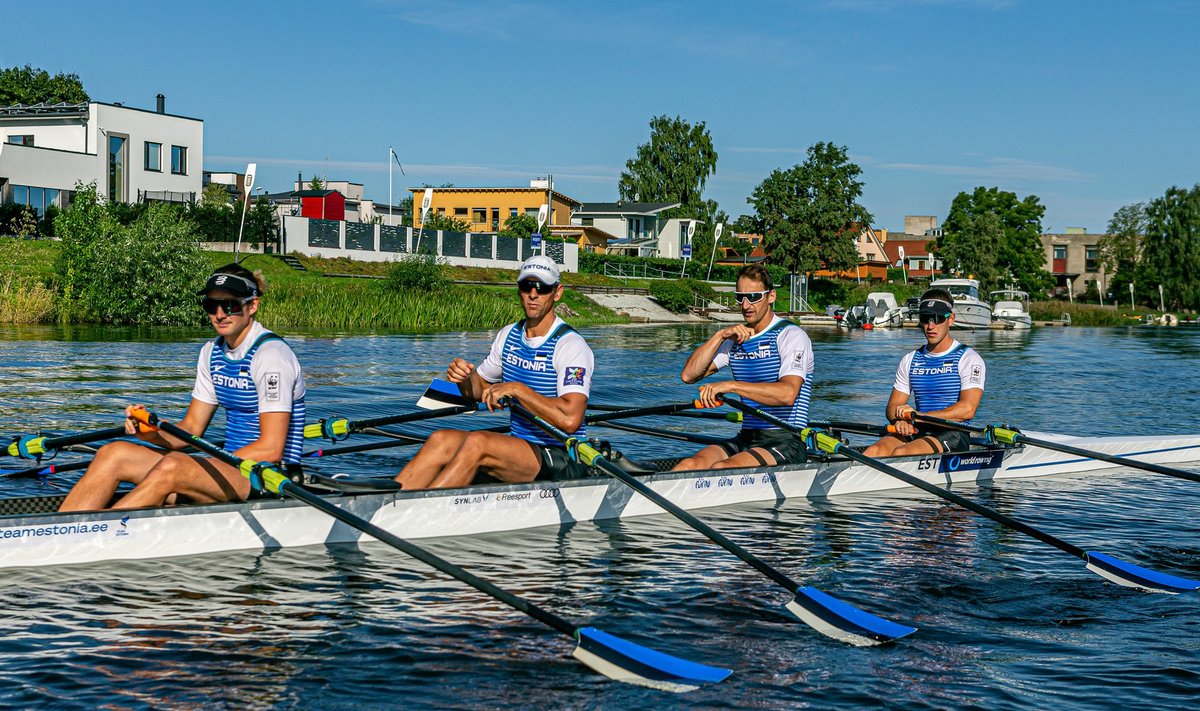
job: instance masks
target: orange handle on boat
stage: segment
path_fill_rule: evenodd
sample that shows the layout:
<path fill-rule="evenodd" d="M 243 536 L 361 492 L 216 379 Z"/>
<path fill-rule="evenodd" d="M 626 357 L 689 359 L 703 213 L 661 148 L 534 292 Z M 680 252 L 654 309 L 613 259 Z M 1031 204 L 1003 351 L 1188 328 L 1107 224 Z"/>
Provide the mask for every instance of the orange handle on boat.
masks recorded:
<path fill-rule="evenodd" d="M 138 432 L 157 432 L 159 428 L 151 424 L 151 413 L 141 407 L 131 409 L 130 417 L 138 422 Z"/>

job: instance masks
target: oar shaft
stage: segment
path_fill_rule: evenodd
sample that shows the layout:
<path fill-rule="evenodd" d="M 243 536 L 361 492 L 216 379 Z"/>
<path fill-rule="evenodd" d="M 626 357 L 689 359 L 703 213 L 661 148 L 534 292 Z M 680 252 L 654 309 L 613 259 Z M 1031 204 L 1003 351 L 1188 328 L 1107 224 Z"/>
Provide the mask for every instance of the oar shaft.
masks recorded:
<path fill-rule="evenodd" d="M 590 415 L 585 418 L 588 423 L 597 423 L 606 421 L 640 416 L 663 415 L 668 415 L 695 408 L 694 403 L 676 403 L 656 406 L 623 409 L 599 414 Z"/>
<path fill-rule="evenodd" d="M 665 430 L 617 422 L 607 421 L 593 424 L 600 427 L 605 427 L 634 433 L 707 445 L 716 444 L 727 441 L 727 437 L 714 436 Z"/>
<path fill-rule="evenodd" d="M 44 449 L 61 449 L 65 447 L 121 437 L 126 435 L 124 426 L 120 426 L 92 432 L 48 438 L 43 443 Z"/>

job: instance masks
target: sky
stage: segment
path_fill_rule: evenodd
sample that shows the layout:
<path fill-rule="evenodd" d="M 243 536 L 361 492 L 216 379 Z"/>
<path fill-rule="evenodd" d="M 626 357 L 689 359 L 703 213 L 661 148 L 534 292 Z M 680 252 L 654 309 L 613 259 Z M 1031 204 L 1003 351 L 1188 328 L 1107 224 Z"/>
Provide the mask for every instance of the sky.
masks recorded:
<path fill-rule="evenodd" d="M 899 232 L 906 214 L 945 216 L 955 195 L 982 185 L 1041 198 L 1044 232 L 1080 227 L 1100 233 L 1117 208 L 1200 182 L 1200 50 L 1200 3 L 1193 0 L 804 0 L 652 2 L 342 0 L 338 2 L 59 2 L 13 4 L 3 10 L 0 66 L 23 65 L 79 75 L 92 99 L 153 110 L 156 93 L 165 93 L 167 112 L 205 120 L 204 169 L 244 171 L 247 162 L 258 163 L 257 183 L 273 192 L 289 190 L 297 174 L 363 183 L 366 197 L 385 204 L 389 198 L 389 145 L 404 168 L 391 168 L 394 201 L 418 185 L 526 186 L 531 178 L 553 175 L 556 190 L 584 203 L 616 201 L 620 171 L 648 136 L 651 117 L 664 114 L 707 126 L 719 157 L 704 194 L 732 216 L 754 212 L 746 197 L 774 170 L 804 162 L 807 147 L 824 140 L 844 147 L 862 171 L 863 201 L 876 226 Z"/>

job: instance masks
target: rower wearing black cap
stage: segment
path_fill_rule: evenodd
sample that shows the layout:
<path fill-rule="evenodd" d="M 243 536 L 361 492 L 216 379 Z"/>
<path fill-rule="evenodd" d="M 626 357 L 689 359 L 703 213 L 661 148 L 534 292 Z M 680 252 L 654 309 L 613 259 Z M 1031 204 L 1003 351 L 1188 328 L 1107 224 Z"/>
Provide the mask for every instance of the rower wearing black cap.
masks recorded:
<path fill-rule="evenodd" d="M 191 433 L 202 436 L 219 406 L 226 410 L 225 449 L 241 458 L 264 462 L 296 463 L 300 460 L 305 416 L 305 384 L 300 366 L 290 347 L 256 320 L 264 283 L 261 276 L 234 262 L 216 270 L 197 294 L 217 336 L 201 348 L 190 406 L 178 426 Z M 87 471 L 65 499 L 60 511 L 101 509 L 109 505 L 121 483 L 132 483 L 135 488 L 115 502 L 112 508 L 134 508 L 180 502 L 205 503 L 246 499 L 250 494 L 250 483 L 238 469 L 211 457 L 191 456 L 179 451 L 188 443 L 165 433 L 140 431 L 130 412 L 141 405 L 127 407 L 126 431 L 146 444 L 173 451 L 166 452 L 124 440 L 102 446 Z"/>
<path fill-rule="evenodd" d="M 865 450 L 865 454 L 872 457 L 914 455 L 967 450 L 970 443 L 966 432 L 913 423 L 911 417 L 913 412 L 969 424 L 981 402 L 986 378 L 986 366 L 978 353 L 950 336 L 950 330 L 955 320 L 952 294 L 942 289 L 930 289 L 921 296 L 919 307 L 919 323 L 926 340 L 925 345 L 907 354 L 899 364 L 893 389 L 886 408 L 886 416 L 896 427 L 896 434 L 886 436 Z M 915 398 L 915 407 L 908 405 L 910 395 Z"/>

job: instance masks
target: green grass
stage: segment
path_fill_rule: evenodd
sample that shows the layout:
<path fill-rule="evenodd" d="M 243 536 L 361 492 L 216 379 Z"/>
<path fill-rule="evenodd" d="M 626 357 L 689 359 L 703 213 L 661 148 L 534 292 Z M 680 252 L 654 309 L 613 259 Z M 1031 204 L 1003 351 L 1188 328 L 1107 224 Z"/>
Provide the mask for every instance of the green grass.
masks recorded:
<path fill-rule="evenodd" d="M 1029 304 L 1030 315 L 1036 321 L 1047 321 L 1060 320 L 1064 314 L 1069 314 L 1072 326 L 1122 326 L 1141 324 L 1147 314 L 1158 314 L 1154 311 L 1145 309 L 1131 309 L 1127 307 L 1112 309 L 1093 304 L 1085 304 L 1056 301 L 1034 301 Z"/>

